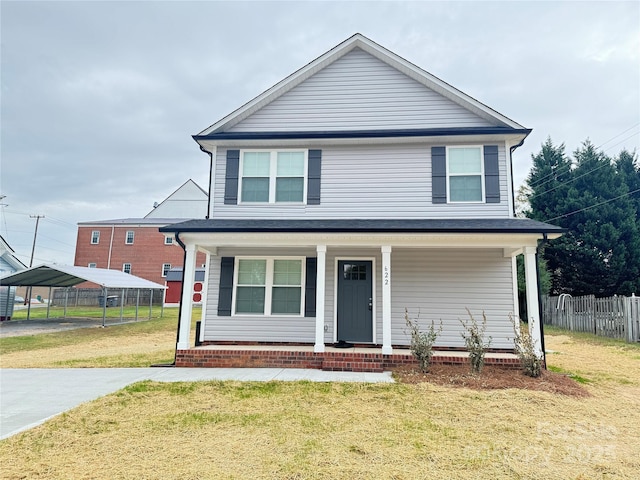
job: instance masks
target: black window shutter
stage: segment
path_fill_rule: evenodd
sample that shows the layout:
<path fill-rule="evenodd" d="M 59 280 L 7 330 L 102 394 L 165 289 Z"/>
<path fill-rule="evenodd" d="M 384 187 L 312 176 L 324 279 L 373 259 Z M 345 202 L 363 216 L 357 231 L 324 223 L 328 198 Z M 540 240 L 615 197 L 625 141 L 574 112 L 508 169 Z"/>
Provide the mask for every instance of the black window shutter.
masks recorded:
<path fill-rule="evenodd" d="M 218 305 L 218 316 L 231 316 L 233 287 L 234 265 L 234 257 L 222 257 L 221 260 Z"/>
<path fill-rule="evenodd" d="M 317 258 L 313 257 L 306 257 L 306 269 L 305 292 L 305 317 L 316 317 L 316 293 L 317 271 Z"/>
<path fill-rule="evenodd" d="M 499 167 L 498 156 L 498 146 L 494 145 L 484 146 L 484 164 L 485 186 L 485 193 L 486 203 L 500 203 Z"/>
<path fill-rule="evenodd" d="M 308 177 L 307 200 L 307 204 L 312 205 L 320 205 L 321 173 L 321 164 L 322 150 L 308 150 Z"/>
<path fill-rule="evenodd" d="M 436 204 L 447 203 L 446 188 L 446 147 L 442 146 L 435 146 L 431 148 L 432 172 L 432 203 Z"/>
<path fill-rule="evenodd" d="M 227 150 L 225 183 L 225 189 L 224 204 L 238 204 L 238 189 L 239 167 L 239 162 L 240 150 Z"/>

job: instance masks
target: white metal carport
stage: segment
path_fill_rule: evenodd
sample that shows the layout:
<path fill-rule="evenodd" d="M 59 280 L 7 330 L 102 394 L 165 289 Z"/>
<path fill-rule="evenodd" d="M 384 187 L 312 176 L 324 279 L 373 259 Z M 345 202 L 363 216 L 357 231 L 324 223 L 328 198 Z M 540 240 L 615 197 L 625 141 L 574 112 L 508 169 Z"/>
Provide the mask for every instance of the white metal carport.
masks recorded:
<path fill-rule="evenodd" d="M 16 273 L 10 274 L 0 278 L 0 285 L 15 286 L 48 287 L 71 287 L 88 281 L 98 285 L 102 288 L 104 300 L 103 305 L 103 327 L 105 323 L 107 303 L 107 292 L 108 288 L 121 289 L 151 290 L 151 297 L 149 314 L 150 318 L 153 295 L 153 290 L 159 289 L 163 290 L 167 287 L 142 278 L 116 270 L 62 265 L 40 265 Z M 30 301 L 27 319 L 30 315 Z M 49 304 L 47 310 L 47 319 L 49 316 Z M 138 310 L 138 305 L 136 305 L 136 318 Z M 65 317 L 67 306 L 65 301 Z M 121 306 L 121 319 L 122 317 L 122 304 Z"/>

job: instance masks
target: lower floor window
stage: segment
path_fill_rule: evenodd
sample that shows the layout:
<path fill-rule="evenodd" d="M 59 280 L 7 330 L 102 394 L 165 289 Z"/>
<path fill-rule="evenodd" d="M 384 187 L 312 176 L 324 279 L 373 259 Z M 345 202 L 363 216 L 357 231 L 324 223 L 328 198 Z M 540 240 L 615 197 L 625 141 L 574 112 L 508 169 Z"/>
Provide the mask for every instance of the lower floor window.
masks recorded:
<path fill-rule="evenodd" d="M 129 263 L 125 263 L 123 264 L 123 268 L 122 270 L 124 273 L 131 274 L 131 264 Z"/>
<path fill-rule="evenodd" d="M 235 314 L 244 314 L 281 315 L 279 314 L 302 315 L 302 301 L 303 260 L 299 258 L 236 258 L 236 276 L 234 280 L 235 292 Z"/>

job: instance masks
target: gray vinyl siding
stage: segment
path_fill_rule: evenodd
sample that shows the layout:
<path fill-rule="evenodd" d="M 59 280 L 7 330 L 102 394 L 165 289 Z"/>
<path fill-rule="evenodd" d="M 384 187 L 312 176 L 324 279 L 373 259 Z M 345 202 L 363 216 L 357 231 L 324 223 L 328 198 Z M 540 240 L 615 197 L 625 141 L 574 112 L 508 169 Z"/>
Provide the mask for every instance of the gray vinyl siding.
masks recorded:
<path fill-rule="evenodd" d="M 410 249 L 395 249 L 391 256 L 392 286 L 392 344 L 397 345 L 408 345 L 410 341 L 405 324 L 404 313 L 407 307 L 410 316 L 426 328 L 432 320 L 438 325 L 442 322 L 443 330 L 436 342 L 436 346 L 451 347 L 465 347 L 460 333 L 462 328 L 459 320 L 470 320 L 465 308 L 469 308 L 478 322 L 482 322 L 482 311 L 487 315 L 487 335 L 492 337 L 491 348 L 513 348 L 513 329 L 508 316 L 514 311 L 512 268 L 511 258 L 504 258 L 502 250 L 469 249 L 465 250 L 431 249 L 420 250 Z"/>
<path fill-rule="evenodd" d="M 335 218 L 486 218 L 509 217 L 506 150 L 503 143 L 498 148 L 499 167 L 500 203 L 479 203 L 433 204 L 431 184 L 431 144 L 399 144 L 394 145 L 322 147 L 321 199 L 319 205 L 293 204 L 252 204 L 224 205 L 226 150 L 220 147 L 217 152 L 212 218 L 318 219 Z"/>
<path fill-rule="evenodd" d="M 220 257 L 252 255 L 276 256 L 315 256 L 315 249 L 301 249 L 294 252 L 289 249 L 226 249 L 220 248 L 216 257 L 211 257 L 209 272 L 209 277 L 206 310 L 206 317 L 204 327 L 204 341 L 241 341 L 292 342 L 313 343 L 315 339 L 315 317 L 293 316 L 256 316 L 250 315 L 218 316 L 218 303 L 220 272 Z"/>
<path fill-rule="evenodd" d="M 496 249 L 394 249 L 391 255 L 392 295 L 392 345 L 409 345 L 404 315 L 406 307 L 412 317 L 426 327 L 432 319 L 438 326 L 442 322 L 443 330 L 435 345 L 443 347 L 464 347 L 459 320 L 469 320 L 465 307 L 469 308 L 478 321 L 482 321 L 482 311 L 486 314 L 488 321 L 487 335 L 492 337 L 491 348 L 512 348 L 513 329 L 508 317 L 514 308 L 511 258 L 503 258 L 502 250 Z M 315 317 L 217 316 L 220 256 L 258 255 L 273 256 L 315 256 L 314 249 L 226 249 L 219 249 L 219 257 L 212 257 L 210 271 L 204 340 L 259 341 L 315 343 Z M 373 343 L 382 344 L 381 254 L 379 249 L 329 248 L 326 259 L 325 318 L 325 344 L 334 342 L 336 259 L 370 259 L 374 261 L 375 277 L 374 296 L 376 335 Z"/>
<path fill-rule="evenodd" d="M 306 131 L 319 130 L 328 131 L 370 129 L 438 128 L 455 127 L 474 127 L 491 126 L 492 124 L 385 63 L 360 49 L 355 49 L 231 128 L 229 132 L 282 131 Z"/>

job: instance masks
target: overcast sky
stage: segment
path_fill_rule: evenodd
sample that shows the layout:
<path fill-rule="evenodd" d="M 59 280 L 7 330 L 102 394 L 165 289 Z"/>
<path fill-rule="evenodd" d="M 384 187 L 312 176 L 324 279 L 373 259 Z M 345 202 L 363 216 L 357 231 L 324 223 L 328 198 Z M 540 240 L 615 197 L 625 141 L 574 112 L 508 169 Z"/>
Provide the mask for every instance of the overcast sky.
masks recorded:
<path fill-rule="evenodd" d="M 531 158 L 548 136 L 572 153 L 587 137 L 609 155 L 638 148 L 640 141 L 640 2 L 213 2 L 98 2 L 0 1 L 1 28 L 1 196 L 0 233 L 28 266 L 36 221 L 30 215 L 45 215 L 39 224 L 34 265 L 51 262 L 73 264 L 78 222 L 143 216 L 190 177 L 207 190 L 208 160 L 191 137 L 347 38 L 358 32 L 534 131 L 514 156 L 515 182 L 520 185 L 531 167 Z"/>

